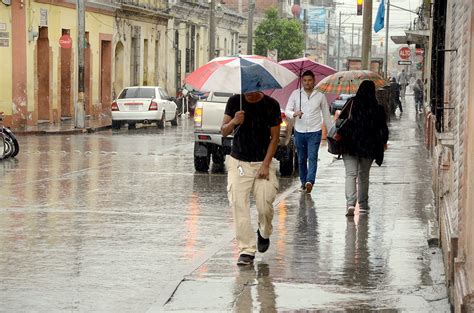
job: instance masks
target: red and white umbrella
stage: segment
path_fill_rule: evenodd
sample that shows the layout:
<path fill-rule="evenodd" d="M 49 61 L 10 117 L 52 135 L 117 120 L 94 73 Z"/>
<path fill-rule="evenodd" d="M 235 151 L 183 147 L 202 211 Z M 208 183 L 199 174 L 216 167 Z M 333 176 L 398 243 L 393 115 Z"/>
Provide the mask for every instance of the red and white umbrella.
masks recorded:
<path fill-rule="evenodd" d="M 251 55 L 241 55 L 237 56 L 218 57 L 197 69 L 184 79 L 184 83 L 191 86 L 196 90 L 203 91 L 214 91 L 239 94 L 272 89 L 281 89 L 297 78 L 295 74 L 283 66 L 263 56 Z"/>

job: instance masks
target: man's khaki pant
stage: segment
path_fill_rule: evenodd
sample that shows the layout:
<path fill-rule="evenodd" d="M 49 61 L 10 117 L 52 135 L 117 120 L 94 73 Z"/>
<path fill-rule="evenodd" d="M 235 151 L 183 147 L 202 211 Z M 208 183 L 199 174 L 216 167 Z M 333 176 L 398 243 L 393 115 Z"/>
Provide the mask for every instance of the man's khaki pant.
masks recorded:
<path fill-rule="evenodd" d="M 272 232 L 273 206 L 273 202 L 276 196 L 278 188 L 278 180 L 276 176 L 276 170 L 273 161 L 270 167 L 269 180 L 256 178 L 256 174 L 262 163 L 263 162 L 248 162 L 240 161 L 228 155 L 227 161 L 228 177 L 228 183 L 227 188 L 230 205 L 233 210 L 236 232 L 236 239 L 241 254 L 255 255 L 256 251 L 256 231 L 252 228 L 250 213 L 250 192 L 252 192 L 255 200 L 258 214 L 258 226 L 262 237 L 269 238 Z M 243 171 L 243 176 L 241 176 L 238 168 L 240 165 Z"/>

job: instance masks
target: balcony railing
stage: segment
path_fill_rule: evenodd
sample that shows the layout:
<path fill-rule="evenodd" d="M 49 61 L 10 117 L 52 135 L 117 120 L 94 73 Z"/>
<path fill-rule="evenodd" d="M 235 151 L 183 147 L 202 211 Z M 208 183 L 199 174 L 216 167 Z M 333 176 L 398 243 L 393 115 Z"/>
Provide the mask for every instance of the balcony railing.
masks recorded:
<path fill-rule="evenodd" d="M 116 3 L 124 5 L 138 9 L 143 9 L 155 11 L 159 11 L 163 10 L 167 8 L 167 1 L 165 0 L 116 0 Z"/>
<path fill-rule="evenodd" d="M 425 7 L 427 6 L 423 4 L 418 8 L 417 16 L 418 15 L 415 19 L 413 25 L 413 30 L 428 30 L 429 28 L 429 18 L 428 20 L 429 14 L 429 8 Z"/>

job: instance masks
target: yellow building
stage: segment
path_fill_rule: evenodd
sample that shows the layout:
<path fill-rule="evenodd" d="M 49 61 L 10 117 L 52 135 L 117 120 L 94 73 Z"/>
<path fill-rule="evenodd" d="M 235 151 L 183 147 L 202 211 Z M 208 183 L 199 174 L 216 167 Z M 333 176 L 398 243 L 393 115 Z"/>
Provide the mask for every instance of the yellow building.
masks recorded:
<path fill-rule="evenodd" d="M 186 75 L 209 60 L 209 5 L 203 2 L 183 1 L 169 3 L 165 0 L 95 0 L 86 2 L 85 26 L 86 30 L 85 65 L 85 110 L 87 115 L 96 118 L 109 115 L 112 98 L 118 95 L 123 87 L 134 85 L 158 85 L 166 89 L 170 95 L 175 95 Z M 28 1 L 12 1 L 11 5 L 0 4 L 0 112 L 5 112 L 5 124 L 16 128 L 39 123 L 54 123 L 74 117 L 78 80 L 77 61 L 77 11 L 73 0 L 32 0 Z M 244 17 L 219 5 L 216 11 L 215 56 L 231 55 L 236 53 L 239 39 L 238 29 L 245 21 Z"/>
<path fill-rule="evenodd" d="M 13 67 L 12 50 L 13 52 L 12 43 L 12 32 L 16 30 L 12 30 L 12 8 L 0 4 L 0 81 L 0 112 L 4 112 L 6 117 L 5 124 L 9 126 L 12 122 L 12 113 L 13 107 L 12 103 L 13 91 L 12 75 Z M 26 86 L 22 87 L 26 89 Z"/>
<path fill-rule="evenodd" d="M 169 46 L 170 61 L 167 68 L 169 89 L 171 95 L 182 86 L 184 78 L 197 68 L 203 65 L 209 61 L 209 45 L 210 32 L 209 21 L 210 9 L 209 4 L 202 1 L 184 1 L 176 3 L 170 7 L 170 12 L 174 18 L 169 21 L 168 27 L 167 38 Z M 240 26 L 246 21 L 244 17 L 222 5 L 217 5 L 215 11 L 215 56 L 228 56 L 238 53 L 239 31 Z"/>
<path fill-rule="evenodd" d="M 34 125 L 40 122 L 57 122 L 61 119 L 73 118 L 74 104 L 77 92 L 77 12 L 74 5 L 67 1 L 54 1 L 38 0 L 36 1 L 13 1 L 11 6 L 4 6 L 0 11 L 0 31 L 4 33 L 4 40 L 0 42 L 0 86 L 0 111 L 4 111 L 6 116 L 6 126 L 21 127 L 27 124 Z M 86 35 L 87 45 L 85 51 L 85 76 L 86 114 L 97 116 L 109 110 L 112 91 L 112 43 L 114 31 L 114 6 L 106 3 L 88 3 L 86 10 Z"/>
<path fill-rule="evenodd" d="M 169 90 L 168 78 L 166 70 L 168 62 L 168 50 L 170 46 L 167 30 L 168 21 L 171 17 L 166 11 L 166 1 L 153 1 L 149 0 L 133 1 L 122 0 L 117 2 L 117 8 L 115 18 L 115 26 L 116 31 L 113 39 L 114 57 L 113 93 L 116 97 L 123 87 L 137 85 L 157 85 Z"/>

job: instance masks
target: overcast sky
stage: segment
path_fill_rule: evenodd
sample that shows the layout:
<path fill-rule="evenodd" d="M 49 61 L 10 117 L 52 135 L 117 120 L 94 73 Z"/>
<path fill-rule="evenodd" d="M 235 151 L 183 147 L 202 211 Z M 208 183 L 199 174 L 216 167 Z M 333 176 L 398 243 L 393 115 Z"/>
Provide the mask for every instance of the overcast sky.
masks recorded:
<path fill-rule="evenodd" d="M 390 21 L 389 36 L 400 35 L 405 35 L 404 30 L 407 29 L 416 17 L 416 14 L 405 11 L 391 6 L 390 11 Z M 362 16 L 344 16 L 343 14 L 342 19 L 344 23 L 345 36 L 346 40 L 350 40 L 352 23 L 356 24 L 355 27 L 362 27 Z M 337 0 L 337 6 L 336 11 L 338 15 L 340 10 L 344 14 L 356 14 L 356 0 Z M 421 4 L 422 0 L 390 0 L 391 5 L 395 5 L 415 12 Z M 379 41 L 385 38 L 386 31 L 385 27 L 377 33 L 373 32 L 373 42 Z M 372 30 L 380 2 L 379 0 L 373 0 L 373 15 Z M 389 38 L 389 48 L 391 49 L 397 46 Z M 338 24 L 338 16 L 337 19 L 331 21 L 336 21 L 336 27 Z"/>

